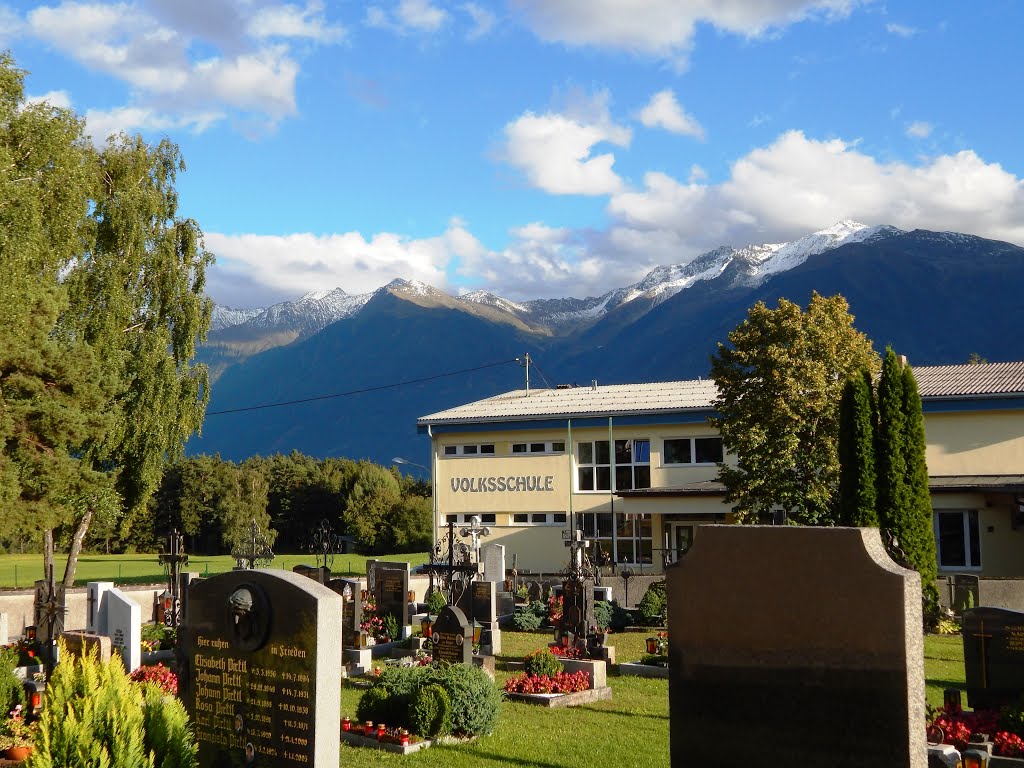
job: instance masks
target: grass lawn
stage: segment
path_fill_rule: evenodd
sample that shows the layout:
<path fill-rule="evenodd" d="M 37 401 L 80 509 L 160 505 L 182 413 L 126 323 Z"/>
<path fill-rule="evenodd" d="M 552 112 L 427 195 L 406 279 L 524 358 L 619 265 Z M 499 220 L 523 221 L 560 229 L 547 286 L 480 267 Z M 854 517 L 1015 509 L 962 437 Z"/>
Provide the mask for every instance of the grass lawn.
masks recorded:
<path fill-rule="evenodd" d="M 156 554 L 136 554 L 118 555 L 84 554 L 79 558 L 75 581 L 76 585 L 83 585 L 89 581 L 109 581 L 132 584 L 159 583 L 165 581 L 164 568 L 159 564 Z M 30 588 L 35 580 L 44 578 L 41 554 L 16 555 L 0 555 L 0 588 Z M 230 571 L 236 562 L 228 555 L 216 556 L 190 555 L 190 565 L 185 569 L 205 575 Z M 333 564 L 333 573 L 338 576 L 353 575 L 365 575 L 366 555 L 336 555 Z M 275 556 L 270 568 L 291 570 L 295 565 L 305 564 L 315 565 L 315 558 L 308 554 Z M 402 555 L 387 555 L 369 559 L 410 562 L 413 566 L 428 561 L 426 552 Z M 55 579 L 62 580 L 67 556 L 58 555 L 55 559 Z"/>
<path fill-rule="evenodd" d="M 408 757 L 342 745 L 341 765 L 351 768 L 384 764 L 398 765 L 402 761 L 425 768 L 474 768 L 478 766 L 519 766 L 523 768 L 588 768 L 596 764 L 643 768 L 669 767 L 669 728 L 668 681 L 609 676 L 609 684 L 614 691 L 613 700 L 577 708 L 549 709 L 505 701 L 495 733 L 466 744 L 436 746 Z M 964 688 L 961 636 L 929 636 L 925 637 L 926 698 L 929 704 L 941 705 L 943 688 Z M 527 653 L 546 644 L 548 635 L 503 631 L 502 636 L 503 653 L 497 660 L 499 684 L 509 675 L 502 668 L 506 661 L 519 660 Z M 636 661 L 643 655 L 646 633 L 611 634 L 608 642 L 616 647 L 617 661 Z M 345 687 L 342 692 L 342 713 L 353 717 L 361 690 Z"/>

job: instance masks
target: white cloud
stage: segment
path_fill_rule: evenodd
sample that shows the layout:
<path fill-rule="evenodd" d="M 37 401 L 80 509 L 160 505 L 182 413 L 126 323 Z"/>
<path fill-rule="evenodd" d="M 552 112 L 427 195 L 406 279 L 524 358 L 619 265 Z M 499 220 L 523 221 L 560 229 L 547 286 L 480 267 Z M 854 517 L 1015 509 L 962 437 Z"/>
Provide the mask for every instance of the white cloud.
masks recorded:
<path fill-rule="evenodd" d="M 901 37 L 908 38 L 917 34 L 918 30 L 913 27 L 896 23 L 888 23 L 886 26 L 886 31 L 890 33 Z"/>
<path fill-rule="evenodd" d="M 152 109 L 139 107 L 119 107 L 109 110 L 87 110 L 85 114 L 86 132 L 97 146 L 102 146 L 110 136 L 122 132 L 129 134 L 152 132 L 166 133 L 175 130 L 188 130 L 194 133 L 201 133 L 224 117 L 223 112 L 200 113 L 172 116 Z"/>
<path fill-rule="evenodd" d="M 123 81 L 134 89 L 129 103 L 93 115 L 94 130 L 127 125 L 158 130 L 184 125 L 200 131 L 211 121 L 233 117 L 272 125 L 297 111 L 295 89 L 300 65 L 289 44 L 293 39 L 331 44 L 344 38 L 344 28 L 326 21 L 323 0 L 310 0 L 304 5 L 277 2 L 231 3 L 214 0 L 144 0 L 137 4 L 63 1 L 59 5 L 38 7 L 26 14 L 21 24 L 21 34 L 33 37 L 88 68 Z"/>
<path fill-rule="evenodd" d="M 683 62 L 692 45 L 695 27 L 699 23 L 706 23 L 724 31 L 747 36 L 756 36 L 811 16 L 828 17 L 846 15 L 860 0 L 723 0 L 715 3 L 704 0 L 512 0 L 528 27 L 542 40 L 578 46 L 594 46 L 614 49 Z"/>
<path fill-rule="evenodd" d="M 615 158 L 611 152 L 591 155 L 595 146 L 604 142 L 627 148 L 631 140 L 631 130 L 613 123 L 608 113 L 606 93 L 599 93 L 591 99 L 580 99 L 563 114 L 550 112 L 539 115 L 528 111 L 504 127 L 505 141 L 501 155 L 506 162 L 522 171 L 531 185 L 553 194 L 605 195 L 622 190 L 623 182 L 612 168 Z"/>
<path fill-rule="evenodd" d="M 71 109 L 72 103 L 70 96 L 67 91 L 61 90 L 54 90 L 41 95 L 26 95 L 25 101 L 29 104 L 37 104 L 46 103 L 54 107 L 64 109 Z"/>
<path fill-rule="evenodd" d="M 985 162 L 970 150 L 933 158 L 916 165 L 882 162 L 858 150 L 856 142 L 835 139 L 822 141 L 807 138 L 801 131 L 789 131 L 768 146 L 754 150 L 734 163 L 730 177 L 719 185 L 683 184 L 662 173 L 647 173 L 642 190 L 620 192 L 610 200 L 608 210 L 615 220 L 611 234 L 622 228 L 664 240 L 666 231 L 677 236 L 681 247 L 677 259 L 683 261 L 717 245 L 789 240 L 848 217 L 872 224 L 888 223 L 899 227 L 959 231 L 1024 243 L 1024 183 L 999 165 Z"/>
<path fill-rule="evenodd" d="M 673 133 L 692 136 L 699 139 L 704 139 L 704 131 L 701 125 L 690 115 L 686 114 L 672 90 L 667 89 L 654 94 L 646 106 L 639 112 L 638 117 L 641 123 L 648 127 L 659 127 Z"/>
<path fill-rule="evenodd" d="M 906 130 L 907 137 L 923 139 L 927 138 L 932 134 L 933 126 L 929 123 L 921 121 L 915 121 L 908 126 Z"/>
<path fill-rule="evenodd" d="M 487 35 L 492 29 L 496 22 L 496 16 L 491 12 L 473 2 L 464 3 L 461 7 L 471 18 L 474 24 L 473 28 L 466 35 L 467 39 L 472 40 L 478 39 Z"/>
<path fill-rule="evenodd" d="M 249 22 L 249 31 L 252 36 L 258 38 L 307 38 L 315 41 L 328 43 L 337 42 L 345 38 L 346 33 L 343 27 L 330 24 L 322 16 L 323 2 L 309 2 L 304 9 L 295 5 L 270 6 L 259 9 Z"/>
<path fill-rule="evenodd" d="M 368 26 L 395 31 L 400 34 L 417 34 L 438 32 L 450 19 L 447 11 L 433 4 L 428 0 L 400 0 L 391 13 L 379 6 L 368 6 L 365 16 L 365 22 Z"/>

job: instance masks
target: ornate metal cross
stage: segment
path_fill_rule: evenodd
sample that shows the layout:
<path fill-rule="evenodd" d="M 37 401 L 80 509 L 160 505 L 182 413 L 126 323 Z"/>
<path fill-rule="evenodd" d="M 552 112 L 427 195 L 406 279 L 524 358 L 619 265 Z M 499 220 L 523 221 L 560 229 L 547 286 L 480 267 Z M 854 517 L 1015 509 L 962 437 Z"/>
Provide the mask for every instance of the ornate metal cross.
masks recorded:
<path fill-rule="evenodd" d="M 165 568 L 169 583 L 169 592 L 171 596 L 171 608 L 164 611 L 164 623 L 171 627 L 177 627 L 180 620 L 180 608 L 179 579 L 180 567 L 188 565 L 188 556 L 184 551 L 183 535 L 176 529 L 169 533 L 165 550 L 162 546 L 158 560 Z"/>
<path fill-rule="evenodd" d="M 230 555 L 236 560 L 238 569 L 253 569 L 270 563 L 275 557 L 268 540 L 255 520 L 251 521 L 249 538 L 243 543 L 236 544 Z"/>
<path fill-rule="evenodd" d="M 340 537 L 334 534 L 333 530 L 328 520 L 323 519 L 312 533 L 309 546 L 310 553 L 314 555 L 316 559 L 317 568 L 332 568 L 335 556 L 340 549 Z"/>

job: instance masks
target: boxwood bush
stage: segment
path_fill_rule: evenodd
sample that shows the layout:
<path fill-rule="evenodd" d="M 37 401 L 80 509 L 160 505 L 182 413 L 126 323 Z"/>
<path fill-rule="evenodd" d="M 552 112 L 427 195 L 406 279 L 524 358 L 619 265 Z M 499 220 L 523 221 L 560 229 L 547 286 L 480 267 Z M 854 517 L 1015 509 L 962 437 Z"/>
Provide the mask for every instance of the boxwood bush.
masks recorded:
<path fill-rule="evenodd" d="M 422 736 L 422 722 L 414 722 L 413 714 L 422 689 L 438 685 L 448 696 L 450 707 L 450 731 L 457 735 L 469 736 L 490 733 L 493 729 L 500 711 L 501 691 L 481 668 L 469 665 L 440 663 L 425 667 L 392 667 L 385 669 L 369 690 L 363 695 L 357 708 L 357 717 L 396 726 L 405 727 Z"/>
<path fill-rule="evenodd" d="M 446 690 L 436 683 L 423 686 L 415 693 L 410 710 L 411 731 L 425 737 L 432 738 L 447 734 L 451 729 L 451 700 Z"/>
<path fill-rule="evenodd" d="M 524 659 L 525 665 L 525 671 L 527 675 L 536 676 L 547 676 L 552 677 L 563 671 L 563 665 L 550 649 L 546 647 L 527 655 Z"/>
<path fill-rule="evenodd" d="M 651 584 L 646 591 L 638 606 L 638 612 L 644 624 L 648 626 L 656 626 L 664 623 L 667 603 L 666 582 L 662 580 Z"/>

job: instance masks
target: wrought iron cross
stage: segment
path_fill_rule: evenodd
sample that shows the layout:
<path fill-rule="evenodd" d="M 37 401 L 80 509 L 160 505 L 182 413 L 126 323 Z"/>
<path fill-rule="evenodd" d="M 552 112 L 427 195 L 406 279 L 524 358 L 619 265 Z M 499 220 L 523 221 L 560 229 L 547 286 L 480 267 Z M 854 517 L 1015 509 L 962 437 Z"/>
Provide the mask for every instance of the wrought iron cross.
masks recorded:
<path fill-rule="evenodd" d="M 176 528 L 168 534 L 166 549 L 161 551 L 158 560 L 165 567 L 169 582 L 169 592 L 171 596 L 171 611 L 165 611 L 164 618 L 165 624 L 171 627 L 177 627 L 180 619 L 179 581 L 180 567 L 188 565 L 188 556 L 184 551 L 184 543 L 183 536 Z"/>
<path fill-rule="evenodd" d="M 45 656 L 45 665 L 47 680 L 51 676 L 55 661 L 55 651 L 56 641 L 54 636 L 59 622 L 63 629 L 63 617 L 67 610 L 62 599 L 63 595 L 59 592 L 55 583 L 52 562 L 48 568 L 45 593 L 38 596 L 35 606 L 37 614 L 44 619 L 47 629 L 47 641 L 48 647 Z"/>
<path fill-rule="evenodd" d="M 318 568 L 332 568 L 335 556 L 340 548 L 340 537 L 334 534 L 333 530 L 328 520 L 324 519 L 319 524 L 312 534 L 309 547 L 310 553 L 315 556 Z"/>
<path fill-rule="evenodd" d="M 248 538 L 244 543 L 235 545 L 232 550 L 231 555 L 236 561 L 238 569 L 253 569 L 270 563 L 275 557 L 268 540 L 254 519 L 250 526 L 250 533 Z"/>

